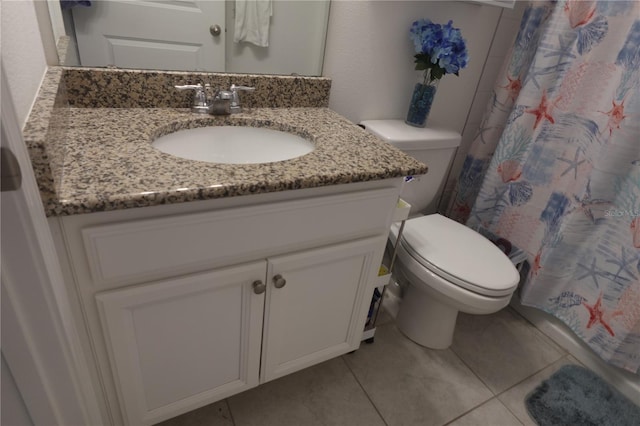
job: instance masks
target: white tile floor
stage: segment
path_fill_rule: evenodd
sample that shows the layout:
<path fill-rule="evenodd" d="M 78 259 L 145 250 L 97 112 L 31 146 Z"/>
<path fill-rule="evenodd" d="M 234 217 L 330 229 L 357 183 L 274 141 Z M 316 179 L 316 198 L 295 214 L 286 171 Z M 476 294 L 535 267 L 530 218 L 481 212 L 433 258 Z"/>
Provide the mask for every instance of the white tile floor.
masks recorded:
<path fill-rule="evenodd" d="M 525 396 L 563 364 L 579 362 L 560 348 L 514 311 L 509 308 L 493 315 L 475 316 L 460 314 L 453 344 L 448 350 L 432 350 L 421 347 L 404 337 L 387 316 L 377 330 L 374 344 L 363 344 L 357 351 L 271 382 L 163 423 L 162 426 L 303 426 L 326 425 L 346 426 L 453 425 L 491 426 L 534 425 L 524 407 Z"/>

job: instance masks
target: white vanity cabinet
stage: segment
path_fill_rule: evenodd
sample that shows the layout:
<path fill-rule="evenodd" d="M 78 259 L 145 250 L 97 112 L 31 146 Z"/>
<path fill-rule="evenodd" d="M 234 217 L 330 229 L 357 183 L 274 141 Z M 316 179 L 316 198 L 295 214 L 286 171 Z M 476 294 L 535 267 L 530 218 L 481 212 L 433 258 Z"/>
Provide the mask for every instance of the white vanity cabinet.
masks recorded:
<path fill-rule="evenodd" d="M 357 349 L 363 330 L 363 317 L 369 305 L 371 293 L 371 284 L 381 260 L 386 236 L 351 242 L 269 259 L 265 315 L 262 348 L 261 382 L 265 382 Z"/>
<path fill-rule="evenodd" d="M 96 297 L 116 381 L 129 424 L 151 424 L 234 394 L 265 382 L 356 349 L 362 333 L 361 308 L 368 300 L 371 265 L 380 258 L 381 238 L 370 238 L 247 264 L 135 287 L 99 293 Z"/>
<path fill-rule="evenodd" d="M 336 187 L 343 193 L 331 193 L 332 188 L 298 191 L 299 198 L 279 199 L 287 194 L 243 197 L 55 218 L 50 220 L 69 290 L 77 296 L 72 308 L 82 331 L 80 338 L 88 359 L 93 360 L 92 381 L 101 401 L 105 424 L 151 425 L 358 348 L 373 289 L 402 182 L 402 178 Z"/>
<path fill-rule="evenodd" d="M 267 263 L 263 261 L 134 287 L 100 293 L 96 296 L 115 378 L 129 424 L 152 424 L 175 414 L 256 386 L 258 382 L 259 362 L 264 304 L 264 296 L 252 292 L 252 282 L 264 280 Z"/>

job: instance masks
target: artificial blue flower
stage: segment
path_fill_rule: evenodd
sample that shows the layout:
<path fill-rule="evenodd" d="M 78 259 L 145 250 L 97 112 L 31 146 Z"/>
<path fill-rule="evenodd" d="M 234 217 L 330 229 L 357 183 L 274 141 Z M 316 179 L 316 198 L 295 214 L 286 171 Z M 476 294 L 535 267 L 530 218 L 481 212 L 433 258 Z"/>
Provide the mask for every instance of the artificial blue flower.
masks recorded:
<path fill-rule="evenodd" d="M 460 29 L 453 27 L 453 20 L 444 25 L 434 23 L 427 19 L 421 19 L 412 23 L 410 30 L 410 38 L 413 42 L 416 53 L 415 58 L 416 70 L 425 70 L 425 85 L 449 73 L 456 74 L 468 64 L 468 54 L 465 41 L 462 36 Z"/>

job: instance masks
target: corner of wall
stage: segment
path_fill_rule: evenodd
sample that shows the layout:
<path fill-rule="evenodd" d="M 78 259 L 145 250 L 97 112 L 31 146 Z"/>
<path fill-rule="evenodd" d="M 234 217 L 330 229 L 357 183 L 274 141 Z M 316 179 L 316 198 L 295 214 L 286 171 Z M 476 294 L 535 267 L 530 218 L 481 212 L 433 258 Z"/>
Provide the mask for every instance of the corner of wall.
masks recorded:
<path fill-rule="evenodd" d="M 462 140 L 454 159 L 441 201 L 439 210 L 448 213 L 447 209 L 454 194 L 458 178 L 463 166 L 464 161 L 479 130 L 485 113 L 493 92 L 493 88 L 499 75 L 510 48 L 517 33 L 526 2 L 517 2 L 515 9 L 503 11 L 495 28 L 495 32 L 489 48 L 469 111 L 462 132 Z"/>
<path fill-rule="evenodd" d="M 22 1 L 3 1 L 0 19 L 2 30 L 2 71 L 6 75 L 20 127 L 25 124 L 34 102 L 47 69 L 47 65 L 34 2 L 33 0 L 26 0 Z"/>

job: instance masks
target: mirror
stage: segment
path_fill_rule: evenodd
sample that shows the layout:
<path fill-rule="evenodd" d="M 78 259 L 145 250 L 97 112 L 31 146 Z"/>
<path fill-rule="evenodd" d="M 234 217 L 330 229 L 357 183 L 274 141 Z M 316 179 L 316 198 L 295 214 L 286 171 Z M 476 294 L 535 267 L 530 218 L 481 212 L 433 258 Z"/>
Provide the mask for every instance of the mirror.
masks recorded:
<path fill-rule="evenodd" d="M 83 1 L 63 0 L 48 0 L 54 35 L 57 27 L 69 37 L 69 46 L 63 65 L 72 66 L 109 67 L 179 71 L 198 71 L 315 76 L 321 76 L 330 0 L 259 0 L 255 1 L 237 0 L 130 0 L 126 1 L 104 0 Z"/>

